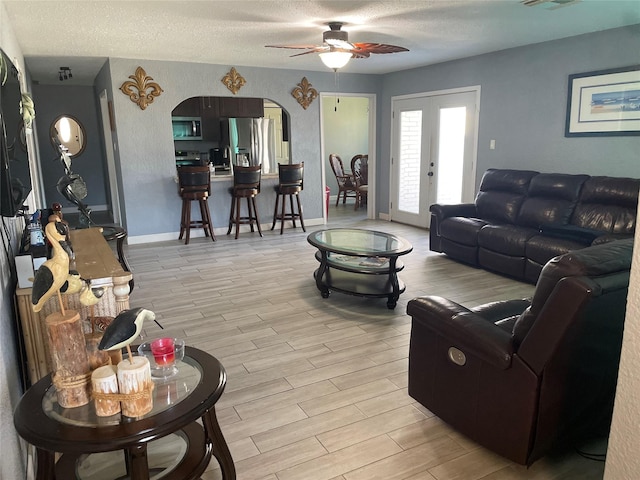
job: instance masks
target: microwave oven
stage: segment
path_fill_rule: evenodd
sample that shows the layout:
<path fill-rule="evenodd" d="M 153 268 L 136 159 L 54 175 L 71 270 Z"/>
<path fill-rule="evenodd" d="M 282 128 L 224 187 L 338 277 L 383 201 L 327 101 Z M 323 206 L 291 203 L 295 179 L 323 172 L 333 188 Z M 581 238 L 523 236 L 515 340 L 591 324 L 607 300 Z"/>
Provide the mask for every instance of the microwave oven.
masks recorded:
<path fill-rule="evenodd" d="M 172 117 L 172 127 L 174 140 L 202 140 L 202 122 L 200 117 Z"/>

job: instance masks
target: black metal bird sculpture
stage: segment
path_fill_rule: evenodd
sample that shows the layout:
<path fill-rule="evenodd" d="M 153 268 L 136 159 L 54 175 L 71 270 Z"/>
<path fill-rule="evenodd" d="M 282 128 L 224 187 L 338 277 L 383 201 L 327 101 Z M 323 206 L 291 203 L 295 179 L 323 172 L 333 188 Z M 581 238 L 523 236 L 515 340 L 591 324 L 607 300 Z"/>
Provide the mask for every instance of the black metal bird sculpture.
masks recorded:
<path fill-rule="evenodd" d="M 58 293 L 59 299 L 60 307 L 64 315 L 64 308 L 60 294 L 60 289 L 67 280 L 69 273 L 69 257 L 60 242 L 65 241 L 68 231 L 68 227 L 62 222 L 56 221 L 47 224 L 45 228 L 45 234 L 52 246 L 53 252 L 51 258 L 45 261 L 35 273 L 32 291 L 32 303 L 34 312 L 39 312 L 43 307 L 47 300 Z"/>
<path fill-rule="evenodd" d="M 139 335 L 146 320 L 152 320 L 156 322 L 160 328 L 163 328 L 156 319 L 154 312 L 140 307 L 135 309 L 125 310 L 119 313 L 105 330 L 97 349 L 110 351 L 126 347 L 129 355 L 130 360 L 132 356 L 130 345 Z"/>

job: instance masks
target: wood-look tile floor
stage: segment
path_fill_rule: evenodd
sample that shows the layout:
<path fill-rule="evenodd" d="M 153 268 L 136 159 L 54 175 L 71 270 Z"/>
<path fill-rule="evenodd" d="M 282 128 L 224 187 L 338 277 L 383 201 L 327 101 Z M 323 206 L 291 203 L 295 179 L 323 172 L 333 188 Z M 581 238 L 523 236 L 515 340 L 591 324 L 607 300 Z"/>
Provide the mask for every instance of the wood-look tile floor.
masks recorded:
<path fill-rule="evenodd" d="M 571 452 L 546 457 L 527 469 L 495 455 L 453 430 L 407 395 L 407 365 L 410 319 L 405 312 L 408 300 L 426 294 L 445 296 L 468 307 L 499 299 L 527 297 L 533 292 L 533 286 L 459 264 L 428 250 L 428 231 L 391 222 L 368 220 L 350 204 L 330 207 L 329 225 L 292 229 L 265 231 L 262 239 L 255 233 L 241 233 L 239 239 L 219 234 L 215 243 L 204 237 L 192 239 L 189 246 L 177 241 L 128 246 L 127 253 L 136 280 L 130 306 L 153 309 L 168 334 L 184 338 L 188 344 L 211 353 L 221 361 L 229 374 L 226 389 L 215 409 L 236 465 L 238 480 L 357 480 L 380 479 L 432 480 L 601 479 L 605 465 Z M 386 299 L 367 299 L 333 292 L 328 299 L 322 299 L 311 275 L 317 266 L 314 248 L 305 240 L 310 230 L 346 226 L 393 232 L 408 239 L 415 249 L 403 259 L 406 268 L 399 275 L 408 287 L 394 311 L 386 308 Z M 216 461 L 212 460 L 202 480 L 222 478 Z M 160 335 L 158 326 L 146 325 L 145 336 Z"/>

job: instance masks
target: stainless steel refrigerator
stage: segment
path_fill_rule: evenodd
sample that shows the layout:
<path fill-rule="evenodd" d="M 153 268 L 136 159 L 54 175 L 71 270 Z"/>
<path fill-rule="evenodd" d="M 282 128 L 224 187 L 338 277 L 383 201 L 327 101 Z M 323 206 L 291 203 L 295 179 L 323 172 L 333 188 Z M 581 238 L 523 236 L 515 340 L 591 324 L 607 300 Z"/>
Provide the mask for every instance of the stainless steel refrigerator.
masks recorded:
<path fill-rule="evenodd" d="M 262 174 L 277 173 L 277 165 L 275 149 L 275 138 L 273 121 L 269 118 L 261 117 L 256 118 L 229 118 L 229 132 L 230 152 L 234 165 L 246 166 L 253 165 L 262 165 Z"/>

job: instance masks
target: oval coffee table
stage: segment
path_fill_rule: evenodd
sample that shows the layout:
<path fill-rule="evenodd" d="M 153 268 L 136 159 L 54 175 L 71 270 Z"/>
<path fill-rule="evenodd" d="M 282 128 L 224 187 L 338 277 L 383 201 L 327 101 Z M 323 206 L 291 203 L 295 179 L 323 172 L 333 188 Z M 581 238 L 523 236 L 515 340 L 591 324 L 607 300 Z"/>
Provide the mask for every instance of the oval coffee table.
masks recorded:
<path fill-rule="evenodd" d="M 405 267 L 397 257 L 410 253 L 414 247 L 406 240 L 393 234 L 373 230 L 340 228 L 320 230 L 312 233 L 307 237 L 308 242 L 318 249 L 316 259 L 320 262 L 320 266 L 314 273 L 316 284 L 323 298 L 328 298 L 331 290 L 354 295 L 369 297 L 387 297 L 387 308 L 394 309 L 400 295 L 406 288 L 396 274 Z"/>
<path fill-rule="evenodd" d="M 21 399 L 14 413 L 14 424 L 20 436 L 37 448 L 37 480 L 60 479 L 118 479 L 147 480 L 151 477 L 167 480 L 198 480 L 214 455 L 219 462 L 224 480 L 236 479 L 235 466 L 215 415 L 215 404 L 223 392 L 226 382 L 226 371 L 217 359 L 201 350 L 186 346 L 184 359 L 178 366 L 178 373 L 167 379 L 154 379 L 154 406 L 151 412 L 139 418 L 124 417 L 120 413 L 109 417 L 96 417 L 93 401 L 80 407 L 66 409 L 59 406 L 50 375 L 43 378 L 30 388 Z M 55 462 L 57 453 L 63 455 Z"/>

